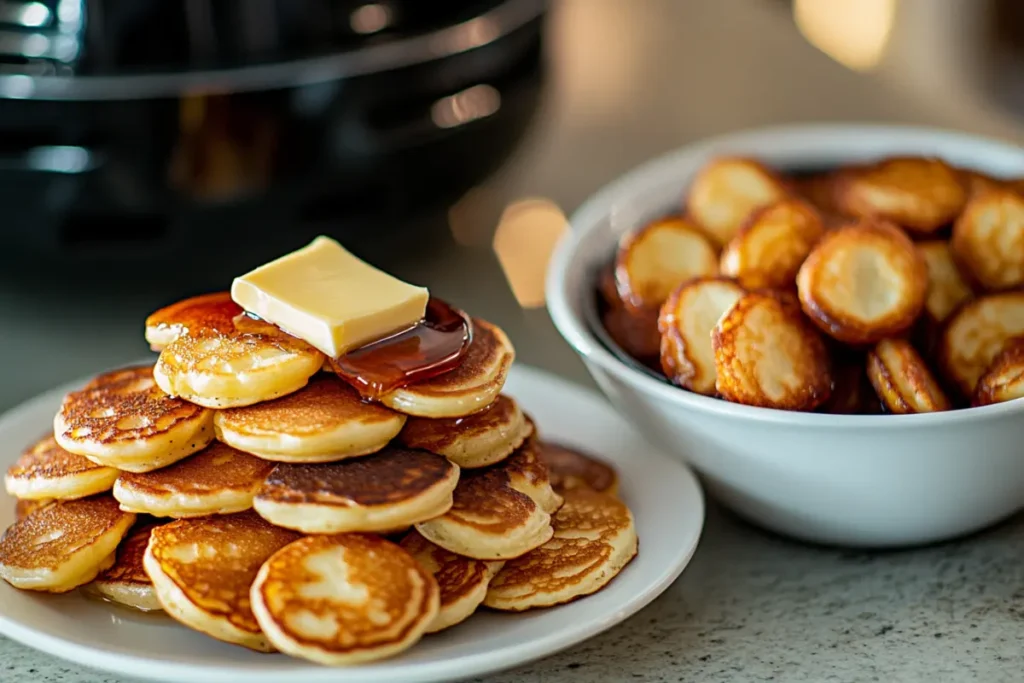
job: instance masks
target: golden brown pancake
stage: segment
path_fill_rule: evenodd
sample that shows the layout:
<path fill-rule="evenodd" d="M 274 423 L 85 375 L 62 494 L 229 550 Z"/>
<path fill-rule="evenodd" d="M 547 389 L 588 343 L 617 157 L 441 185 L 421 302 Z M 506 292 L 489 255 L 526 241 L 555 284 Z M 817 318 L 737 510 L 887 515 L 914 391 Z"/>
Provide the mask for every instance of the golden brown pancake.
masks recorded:
<path fill-rule="evenodd" d="M 162 609 L 156 596 L 152 583 L 144 569 L 143 558 L 155 523 L 137 523 L 117 549 L 115 562 L 112 566 L 99 574 L 95 580 L 82 589 L 112 602 L 142 611 L 156 611 Z"/>
<path fill-rule="evenodd" d="M 542 441 L 539 445 L 539 453 L 547 465 L 552 486 L 556 491 L 564 495 L 566 491 L 585 488 L 613 495 L 617 495 L 618 477 L 614 468 L 581 451 L 558 444 Z"/>
<path fill-rule="evenodd" d="M 363 401 L 356 391 L 336 377 L 322 375 L 312 379 L 307 386 L 288 396 L 256 405 L 219 411 L 214 419 L 218 438 L 240 449 L 269 460 L 299 463 L 331 462 L 378 451 L 398 434 L 406 420 L 405 416 L 380 405 Z"/>
<path fill-rule="evenodd" d="M 265 652 L 274 650 L 261 631 L 250 606 L 249 591 L 260 567 L 273 554 L 300 536 L 292 532 L 272 526 L 250 511 L 236 514 L 175 521 L 154 529 L 144 557 L 144 567 L 154 586 L 159 602 L 168 614 L 186 626 L 221 640 Z"/>
<path fill-rule="evenodd" d="M 416 531 L 412 531 L 403 538 L 400 544 L 422 566 L 433 575 L 440 588 L 440 608 L 438 614 L 426 629 L 426 633 L 438 632 L 462 622 L 474 613 L 485 597 L 490 580 L 505 563 L 499 561 L 487 562 L 456 555 L 428 541 Z"/>
<path fill-rule="evenodd" d="M 228 333 L 234 331 L 234 319 L 245 311 L 231 299 L 230 292 L 225 291 L 191 297 L 156 311 L 146 319 L 145 336 L 153 351 L 159 351 L 183 333 L 196 332 L 209 330 Z"/>
<path fill-rule="evenodd" d="M 459 468 L 437 454 L 390 445 L 375 455 L 335 463 L 316 465 L 277 465 L 253 501 L 256 511 L 273 524 L 307 533 L 334 533 L 360 531 L 390 531 L 443 514 L 451 506 L 452 492 L 459 480 Z"/>
<path fill-rule="evenodd" d="M 212 411 L 180 399 L 171 398 L 155 385 L 152 365 L 123 369 L 101 374 L 80 390 L 67 394 L 54 421 L 54 435 L 58 444 L 69 451 L 86 457 L 98 464 L 132 472 L 144 472 L 166 466 L 204 448 L 213 438 Z"/>
<path fill-rule="evenodd" d="M 272 644 L 287 654 L 327 665 L 337 666 L 377 660 L 403 651 L 418 641 L 437 613 L 439 605 L 439 589 L 433 577 L 399 546 L 374 535 L 343 534 L 332 536 L 311 536 L 298 541 L 276 553 L 260 570 L 251 592 L 253 613 Z"/>
<path fill-rule="evenodd" d="M 501 395 L 489 406 L 481 411 L 465 417 L 444 419 L 414 418 L 408 420 L 398 437 L 399 441 L 409 447 L 427 450 L 444 456 L 462 468 L 477 468 L 495 464 L 506 458 L 533 433 L 533 424 L 528 421 L 516 402 L 508 396 Z"/>
<path fill-rule="evenodd" d="M 15 510 L 15 520 L 19 521 L 27 517 L 35 511 L 48 505 L 55 501 L 43 499 L 36 500 L 20 499 L 16 501 Z"/>
<path fill-rule="evenodd" d="M 529 496 L 547 513 L 554 513 L 562 504 L 562 498 L 553 490 L 547 466 L 540 454 L 537 439 L 531 437 L 507 459 L 501 463 L 501 469 L 506 473 L 513 488 Z"/>
<path fill-rule="evenodd" d="M 114 496 L 125 510 L 162 517 L 181 518 L 240 512 L 251 508 L 253 497 L 275 465 L 216 441 L 204 450 L 161 470 L 141 474 L 123 473 L 114 485 Z"/>
<path fill-rule="evenodd" d="M 553 517 L 554 535 L 547 543 L 519 558 L 509 561 L 491 582 L 484 604 L 494 609 L 517 611 L 561 604 L 600 590 L 637 554 L 637 538 L 632 515 L 624 504 L 610 495 L 585 489 L 566 491 L 564 506 Z"/>
<path fill-rule="evenodd" d="M 121 511 L 113 498 L 107 494 L 88 498 L 56 502 L 38 509 L 9 528 L 0 541 L 0 577 L 19 589 L 59 593 L 67 592 L 93 580 L 97 574 L 112 564 L 117 546 L 135 520 L 135 515 Z"/>
<path fill-rule="evenodd" d="M 505 334 L 500 328 L 480 319 L 473 318 L 473 335 L 471 344 L 458 367 L 441 375 L 394 391 L 381 397 L 380 401 L 393 409 L 408 415 L 431 418 L 451 418 L 469 415 L 485 408 L 495 400 L 503 387 L 515 355 L 514 348 Z"/>
<path fill-rule="evenodd" d="M 510 458 L 498 465 L 488 468 L 463 472 L 458 485 L 455 489 L 451 509 L 442 516 L 417 524 L 416 529 L 429 541 L 453 553 L 481 560 L 502 560 L 517 557 L 546 542 L 551 535 L 550 515 L 532 498 L 515 487 L 506 468 Z"/>
<path fill-rule="evenodd" d="M 5 488 L 9 494 L 20 499 L 70 499 L 86 497 L 107 491 L 111 488 L 119 473 L 116 469 L 97 465 L 83 456 L 71 453 L 60 447 L 51 435 L 42 439 L 24 452 L 20 458 L 6 471 Z"/>
<path fill-rule="evenodd" d="M 304 341 L 286 334 L 274 326 L 242 316 L 236 321 L 234 330 L 229 332 L 213 329 L 193 330 L 179 336 L 162 350 L 154 370 L 154 379 L 165 392 L 203 406 L 220 409 L 245 406 L 274 399 L 301 389 L 323 365 L 324 356 Z"/>

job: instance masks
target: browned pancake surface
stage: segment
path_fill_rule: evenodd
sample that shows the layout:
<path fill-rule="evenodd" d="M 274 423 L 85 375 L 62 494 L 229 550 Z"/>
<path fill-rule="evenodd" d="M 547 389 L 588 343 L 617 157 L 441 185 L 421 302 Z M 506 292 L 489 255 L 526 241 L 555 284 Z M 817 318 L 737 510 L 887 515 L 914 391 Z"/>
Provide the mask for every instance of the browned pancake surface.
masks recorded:
<path fill-rule="evenodd" d="M 536 511 L 537 505 L 530 497 L 514 489 L 511 484 L 507 473 L 499 469 L 465 471 L 453 493 L 453 506 L 444 516 L 448 520 L 459 525 L 476 529 L 483 533 L 501 535 L 526 523 Z"/>
<path fill-rule="evenodd" d="M 535 487 L 550 485 L 549 471 L 545 462 L 540 456 L 538 443 L 536 438 L 528 438 L 516 451 L 499 465 L 510 479 L 514 486 L 521 481 L 524 486 Z"/>
<path fill-rule="evenodd" d="M 500 395 L 491 405 L 481 411 L 465 417 L 440 419 L 418 418 L 409 418 L 398 438 L 403 443 L 411 447 L 437 452 L 444 450 L 460 440 L 471 439 L 491 431 L 507 429 L 512 423 L 518 409 L 513 400 L 505 395 Z"/>
<path fill-rule="evenodd" d="M 208 494 L 238 490 L 251 490 L 265 479 L 274 468 L 274 464 L 260 459 L 216 441 L 205 449 L 168 467 L 146 473 L 121 473 L 120 485 L 137 491 L 155 494 Z"/>
<path fill-rule="evenodd" d="M 378 536 L 352 533 L 329 536 L 308 536 L 277 553 L 267 564 L 267 577 L 261 587 L 262 598 L 274 616 L 276 624 L 291 640 L 335 653 L 346 653 L 379 648 L 405 641 L 422 620 L 438 592 L 436 581 L 411 556 L 397 545 Z M 332 636 L 315 639 L 290 627 L 295 615 L 309 615 L 305 621 L 333 623 Z M 310 557 L 332 575 L 326 575 L 309 566 Z M 344 577 L 344 584 L 339 585 L 338 574 Z"/>
<path fill-rule="evenodd" d="M 23 500 L 19 499 L 16 503 L 15 508 L 15 520 L 19 521 L 27 517 L 34 512 L 52 503 L 54 501 L 45 499 L 37 500 Z"/>
<path fill-rule="evenodd" d="M 464 557 L 448 551 L 430 542 L 417 532 L 412 531 L 402 539 L 400 546 L 409 553 L 428 571 L 432 573 L 440 588 L 440 604 L 442 609 L 459 601 L 480 587 L 481 582 L 488 580 L 491 571 L 488 562 Z"/>
<path fill-rule="evenodd" d="M 153 365 L 122 369 L 102 374 L 87 384 L 82 390 L 69 393 L 64 399 L 60 412 L 64 425 L 64 435 L 72 439 L 81 438 L 94 442 L 107 444 L 148 438 L 165 432 L 179 424 L 199 417 L 206 409 L 183 400 L 170 397 L 157 387 L 152 375 Z"/>
<path fill-rule="evenodd" d="M 617 487 L 618 478 L 614 468 L 581 451 L 558 444 L 541 441 L 539 445 L 539 453 L 547 465 L 553 488 L 561 492 L 582 488 L 587 488 L 602 492 L 614 493 Z"/>
<path fill-rule="evenodd" d="M 470 346 L 457 368 L 428 380 L 414 384 L 407 389 L 421 395 L 446 395 L 456 394 L 471 386 L 475 391 L 481 384 L 480 378 L 495 376 L 494 381 L 504 382 L 504 378 L 513 360 L 513 354 L 507 338 L 500 329 L 483 320 L 472 318 L 473 334 Z M 497 375 L 493 375 L 495 367 L 500 368 Z"/>
<path fill-rule="evenodd" d="M 243 309 L 231 299 L 230 292 L 217 292 L 188 298 L 154 312 L 146 320 L 146 328 L 168 328 L 177 333 L 197 332 L 203 330 L 210 330 L 222 332 L 231 332 L 235 329 L 233 321 L 235 317 L 243 313 Z"/>
<path fill-rule="evenodd" d="M 260 629 L 251 610 L 249 590 L 261 565 L 274 553 L 300 536 L 294 532 L 272 526 L 250 511 L 237 514 L 176 521 L 153 529 L 150 543 L 153 556 L 164 573 L 192 603 L 212 616 L 225 618 L 235 627 L 253 633 L 259 633 Z"/>
<path fill-rule="evenodd" d="M 554 594 L 569 590 L 583 578 L 606 563 L 613 553 L 612 539 L 631 525 L 631 515 L 623 503 L 610 495 L 586 489 L 566 491 L 565 504 L 552 516 L 553 536 L 548 542 L 518 558 L 508 561 L 491 583 L 492 588 L 515 593 L 518 599 L 525 601 L 539 592 Z"/>
<path fill-rule="evenodd" d="M 397 503 L 416 497 L 450 477 L 454 467 L 445 458 L 425 451 L 394 446 L 389 446 L 375 454 L 328 464 L 278 464 L 268 478 L 257 496 L 277 503 L 330 505 L 347 507 L 385 505 Z"/>
<path fill-rule="evenodd" d="M 146 585 L 152 584 L 143 567 L 143 559 L 152 531 L 158 525 L 151 523 L 145 523 L 136 525 L 118 547 L 115 562 L 112 566 L 98 575 L 95 581 L 107 583 Z"/>
<path fill-rule="evenodd" d="M 59 446 L 51 435 L 44 438 L 23 453 L 19 459 L 7 470 L 7 476 L 16 479 L 25 480 L 56 479 L 108 468 L 98 465 L 79 455 L 70 453 Z"/>
<path fill-rule="evenodd" d="M 86 547 L 135 516 L 120 510 L 117 500 L 106 494 L 82 499 L 56 502 L 38 509 L 9 528 L 0 541 L 0 563 L 28 570 L 53 570 L 64 564 L 70 555 Z"/>
<path fill-rule="evenodd" d="M 268 433 L 273 434 L 282 432 L 295 435 L 322 433 L 355 422 L 366 424 L 391 421 L 397 416 L 395 412 L 381 405 L 362 401 L 357 392 L 339 379 L 328 375 L 313 378 L 308 385 L 299 391 L 277 399 L 245 407 L 224 410 L 218 416 L 222 425 L 232 430 L 253 434 Z"/>

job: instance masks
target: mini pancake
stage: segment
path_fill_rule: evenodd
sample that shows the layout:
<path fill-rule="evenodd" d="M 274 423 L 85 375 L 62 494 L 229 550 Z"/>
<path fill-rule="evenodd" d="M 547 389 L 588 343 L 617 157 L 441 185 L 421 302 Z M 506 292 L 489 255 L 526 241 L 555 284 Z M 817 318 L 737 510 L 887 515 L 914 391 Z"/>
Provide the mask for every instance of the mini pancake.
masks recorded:
<path fill-rule="evenodd" d="M 801 266 L 796 280 L 801 304 L 807 316 L 825 333 L 841 342 L 858 345 L 874 343 L 882 339 L 899 335 L 913 324 L 924 306 L 928 284 L 928 270 L 924 259 L 907 236 L 897 227 L 883 222 L 862 222 L 829 232 L 819 242 Z"/>
<path fill-rule="evenodd" d="M 7 470 L 4 481 L 7 492 L 16 498 L 39 500 L 83 498 L 107 491 L 112 487 L 119 474 L 118 470 L 96 464 L 83 456 L 71 453 L 60 447 L 53 437 L 44 438 L 23 453 L 21 457 Z"/>
<path fill-rule="evenodd" d="M 830 171 L 811 174 L 803 177 L 788 179 L 788 183 L 796 195 L 800 197 L 817 210 L 825 222 L 839 218 L 842 213 L 838 205 L 837 196 L 837 181 L 839 173 Z"/>
<path fill-rule="evenodd" d="M 142 611 L 158 611 L 162 609 L 152 584 L 143 566 L 143 558 L 155 524 L 136 525 L 117 549 L 115 562 L 112 566 L 99 574 L 94 581 L 82 589 L 111 602 Z"/>
<path fill-rule="evenodd" d="M 638 540 L 632 514 L 624 504 L 611 495 L 585 489 L 566 491 L 565 503 L 553 519 L 554 535 L 548 542 L 523 556 L 508 562 L 491 581 L 484 603 L 487 607 L 507 611 L 519 611 L 562 604 L 598 591 L 610 582 L 637 554 Z"/>
<path fill-rule="evenodd" d="M 218 439 L 239 449 L 269 460 L 294 463 L 331 462 L 378 451 L 399 433 L 406 421 L 406 416 L 379 405 L 363 401 L 355 390 L 337 378 L 329 375 L 321 375 L 312 379 L 308 385 L 296 392 L 275 400 L 251 406 L 218 411 L 215 417 L 215 426 Z"/>
<path fill-rule="evenodd" d="M 520 556 L 547 541 L 551 535 L 550 514 L 535 500 L 514 485 L 508 464 L 512 457 L 490 468 L 464 471 L 455 490 L 451 508 L 444 515 L 416 524 L 417 531 L 431 542 L 453 553 L 481 560 L 502 560 Z M 516 475 L 517 484 L 523 485 L 522 475 Z"/>
<path fill-rule="evenodd" d="M 620 242 L 616 258 L 615 274 L 616 284 L 621 300 L 632 310 L 652 309 L 659 307 L 679 284 L 696 277 L 715 276 L 718 271 L 718 261 L 715 249 L 698 227 L 684 218 L 673 217 L 658 220 L 635 232 L 626 234 Z"/>
<path fill-rule="evenodd" d="M 234 319 L 244 313 L 243 309 L 231 299 L 230 292 L 223 291 L 188 298 L 154 312 L 145 321 L 145 337 L 153 351 L 160 351 L 182 334 L 199 333 L 206 329 L 229 334 L 235 330 Z"/>
<path fill-rule="evenodd" d="M 592 456 L 573 448 L 540 440 L 539 445 L 539 454 L 547 466 L 552 487 L 557 492 L 563 495 L 568 491 L 584 488 L 617 496 L 618 486 L 618 476 L 614 468 Z"/>
<path fill-rule="evenodd" d="M 241 512 L 251 508 L 254 496 L 275 465 L 219 442 L 214 442 L 204 450 L 166 468 L 147 473 L 123 473 L 114 484 L 113 494 L 124 510 L 161 517 L 185 518 Z"/>
<path fill-rule="evenodd" d="M 553 513 L 562 505 L 562 497 L 554 491 L 547 466 L 540 454 L 540 447 L 536 438 L 530 437 L 518 449 L 500 465 L 502 471 L 507 475 L 512 488 L 528 496 L 537 503 L 544 512 Z"/>
<path fill-rule="evenodd" d="M 715 395 L 716 370 L 712 342 L 712 332 L 721 317 L 746 291 L 734 281 L 723 278 L 702 278 L 685 283 L 675 290 L 662 307 L 658 322 L 661 339 L 660 359 L 662 369 L 669 380 L 688 390 L 707 395 Z"/>
<path fill-rule="evenodd" d="M 161 606 L 171 617 L 188 627 L 220 640 L 263 652 L 270 652 L 274 649 L 261 630 L 250 605 L 250 589 L 261 566 L 277 551 L 299 538 L 294 532 L 272 526 L 251 511 L 237 514 L 176 521 L 154 528 L 142 562 Z"/>
<path fill-rule="evenodd" d="M 939 344 L 938 355 L 940 365 L 946 377 L 956 385 L 965 397 L 973 397 L 979 380 L 986 372 L 1010 339 L 1024 335 L 1024 291 L 1011 291 L 982 296 L 961 306 L 947 321 Z"/>
<path fill-rule="evenodd" d="M 503 387 L 515 355 L 513 346 L 503 331 L 499 327 L 473 317 L 473 336 L 472 341 L 459 366 L 452 370 L 439 376 L 398 389 L 381 397 L 380 402 L 396 411 L 412 416 L 432 418 L 451 418 L 469 415 L 485 408 L 495 400 Z"/>
<path fill-rule="evenodd" d="M 344 534 L 333 536 L 314 536 L 301 539 L 274 554 L 260 570 L 251 590 L 252 609 L 268 638 L 279 650 L 292 656 L 331 666 L 342 666 L 377 660 L 399 653 L 417 642 L 438 614 L 440 601 L 438 585 L 432 575 L 399 546 L 377 536 L 360 534 Z"/>
<path fill-rule="evenodd" d="M 916 243 L 917 248 L 925 260 L 928 272 L 928 286 L 924 309 L 931 321 L 935 323 L 942 323 L 961 305 L 973 297 L 973 292 L 959 271 L 948 242 L 939 240 Z"/>
<path fill-rule="evenodd" d="M 747 293 L 733 305 L 718 322 L 712 335 L 717 375 L 716 386 L 718 393 L 728 400 L 748 405 L 787 410 L 813 410 L 829 398 L 832 385 L 830 361 L 825 343 L 817 331 L 804 319 L 795 303 L 788 298 L 772 292 Z"/>
<path fill-rule="evenodd" d="M 929 234 L 950 223 L 962 210 L 967 199 L 967 193 L 957 171 L 939 159 L 898 157 L 884 160 L 871 166 L 846 169 L 840 173 L 837 197 L 843 213 L 863 218 L 878 218 L 891 221 L 917 234 Z"/>
<path fill-rule="evenodd" d="M 121 511 L 113 498 L 107 494 L 88 498 L 56 502 L 36 510 L 10 527 L 0 539 L 0 577 L 18 589 L 57 593 L 68 592 L 93 580 L 99 573 L 113 565 L 116 548 L 135 521 L 135 515 Z"/>
<path fill-rule="evenodd" d="M 205 447 L 214 437 L 213 412 L 184 400 L 169 397 L 154 381 L 152 366 L 139 366 L 101 374 L 80 390 L 67 394 L 54 421 L 54 435 L 57 443 L 67 451 L 81 455 L 100 465 L 132 472 L 145 472 L 167 466 Z"/>
<path fill-rule="evenodd" d="M 901 414 L 936 412 L 951 409 L 951 404 L 922 358 L 910 343 L 902 339 L 889 339 L 879 342 L 868 355 L 867 371 L 870 382 L 887 410 L 892 413 Z"/>
<path fill-rule="evenodd" d="M 652 361 L 657 364 L 660 345 L 660 335 L 658 329 L 658 308 L 635 311 L 621 305 L 604 312 L 602 316 L 603 325 L 611 338 L 621 349 L 642 362 Z"/>
<path fill-rule="evenodd" d="M 996 357 L 988 369 L 979 381 L 973 398 L 972 405 L 980 406 L 1009 401 L 1024 397 L 1024 338 L 1016 338 L 1009 341 L 1002 352 Z"/>
<path fill-rule="evenodd" d="M 986 290 L 1001 290 L 1024 286 L 1024 196 L 1010 189 L 984 191 L 972 198 L 954 225 L 950 246 L 957 263 L 962 267 L 972 280 Z"/>
<path fill-rule="evenodd" d="M 758 161 L 749 158 L 721 157 L 710 161 L 698 172 L 690 187 L 686 201 L 686 211 L 719 246 L 727 244 L 736 234 L 741 226 L 754 211 L 784 198 L 789 193 L 781 178 Z"/>
<path fill-rule="evenodd" d="M 37 510 L 47 506 L 54 500 L 40 499 L 35 500 L 27 499 L 20 499 L 16 501 L 15 510 L 15 520 L 19 521 L 27 517 Z"/>
<path fill-rule="evenodd" d="M 400 545 L 407 552 L 425 569 L 432 574 L 440 589 L 440 609 L 425 631 L 432 634 L 460 623 L 472 615 L 483 601 L 491 579 L 505 563 L 480 561 L 454 554 L 428 541 L 414 530 L 402 539 Z"/>
<path fill-rule="evenodd" d="M 324 356 L 309 344 L 282 332 L 277 328 L 261 321 L 240 319 L 232 332 L 205 329 L 180 335 L 162 351 L 153 372 L 158 385 L 167 393 L 210 408 L 229 408 L 245 406 L 277 398 L 301 389 L 323 366 Z"/>
<path fill-rule="evenodd" d="M 1012 189 L 1011 184 L 1004 179 L 997 178 L 987 174 L 972 169 L 958 168 L 956 170 L 967 192 L 969 199 L 991 190 Z"/>
<path fill-rule="evenodd" d="M 516 402 L 508 396 L 500 395 L 496 401 L 482 411 L 463 418 L 441 419 L 411 418 L 398 436 L 399 442 L 411 448 L 423 449 L 444 456 L 461 468 L 467 469 L 488 466 L 505 459 L 533 433 L 533 424 L 528 421 Z"/>
<path fill-rule="evenodd" d="M 334 533 L 364 531 L 388 532 L 444 514 L 452 504 L 452 493 L 459 479 L 459 468 L 437 454 L 390 445 L 375 455 L 335 463 L 316 465 L 278 464 L 253 500 L 256 511 L 272 524 L 308 533 Z"/>
<path fill-rule="evenodd" d="M 821 217 L 815 209 L 799 199 L 788 198 L 755 211 L 722 251 L 720 268 L 723 275 L 733 278 L 747 289 L 769 288 L 784 289 L 793 287 L 798 270 L 825 230 Z"/>

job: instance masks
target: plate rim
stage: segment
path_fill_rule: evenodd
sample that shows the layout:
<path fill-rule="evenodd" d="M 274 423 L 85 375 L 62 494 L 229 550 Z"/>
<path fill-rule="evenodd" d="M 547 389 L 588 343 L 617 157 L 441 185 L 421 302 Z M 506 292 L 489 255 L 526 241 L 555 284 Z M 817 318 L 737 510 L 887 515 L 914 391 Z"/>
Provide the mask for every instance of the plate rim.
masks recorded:
<path fill-rule="evenodd" d="M 194 664 L 180 660 L 172 664 L 129 653 L 117 653 L 66 640 L 34 627 L 27 627 L 0 611 L 0 635 L 43 654 L 98 671 L 145 680 L 172 683 L 187 680 L 192 682 L 235 683 L 237 676 L 244 675 L 254 683 L 273 680 L 273 676 L 300 674 L 311 683 L 319 681 L 429 683 L 437 681 L 451 681 L 500 672 L 545 658 L 590 639 L 633 616 L 666 591 L 688 566 L 702 539 L 706 518 L 706 497 L 699 480 L 687 465 L 651 445 L 644 457 L 663 461 L 678 469 L 695 504 L 697 534 L 692 544 L 677 559 L 650 581 L 646 588 L 599 618 L 589 620 L 578 630 L 554 632 L 539 638 L 513 644 L 500 649 L 466 654 L 454 659 L 415 664 L 408 671 L 368 670 L 359 667 L 343 668 L 322 667 L 297 660 L 302 671 L 288 672 L 268 672 L 268 678 L 230 665 Z M 573 400 L 600 404 L 606 410 L 615 412 L 613 406 L 596 392 L 553 374 L 524 364 L 515 363 L 511 372 L 527 384 L 548 384 L 559 394 L 574 394 Z M 40 393 L 0 415 L 0 434 L 58 396 L 88 381 L 87 376 Z M 639 431 L 616 413 L 617 418 L 638 438 L 646 441 Z M 563 444 L 571 445 L 571 439 L 560 439 Z"/>

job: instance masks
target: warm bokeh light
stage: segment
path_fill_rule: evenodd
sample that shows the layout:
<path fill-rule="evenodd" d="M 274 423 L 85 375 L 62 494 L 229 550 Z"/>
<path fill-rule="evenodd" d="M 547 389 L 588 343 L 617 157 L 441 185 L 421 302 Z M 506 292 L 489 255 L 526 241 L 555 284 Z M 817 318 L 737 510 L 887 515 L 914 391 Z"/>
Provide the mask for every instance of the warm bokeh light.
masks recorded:
<path fill-rule="evenodd" d="M 392 14 L 390 8 L 386 5 L 378 3 L 371 3 L 362 6 L 353 11 L 350 17 L 350 27 L 359 34 L 370 34 L 378 32 L 388 27 L 392 20 Z"/>
<path fill-rule="evenodd" d="M 886 51 L 895 18 L 896 0 L 794 0 L 794 19 L 800 31 L 811 44 L 848 68 L 861 71 L 869 70 L 879 64 Z"/>
<path fill-rule="evenodd" d="M 440 128 L 453 128 L 492 115 L 497 112 L 501 105 L 500 93 L 492 86 L 485 84 L 479 84 L 463 90 L 455 94 L 439 99 L 432 105 L 431 114 L 433 122 Z"/>
<path fill-rule="evenodd" d="M 510 204 L 503 213 L 494 236 L 493 247 L 516 299 L 523 308 L 534 308 L 543 306 L 545 302 L 544 290 L 547 264 L 558 241 L 568 228 L 566 216 L 556 204 L 545 198 L 526 198 Z"/>
<path fill-rule="evenodd" d="M 482 185 L 471 189 L 450 207 L 448 214 L 448 223 L 453 238 L 456 244 L 469 247 L 485 245 L 490 237 L 492 228 L 498 221 L 501 203 L 498 193 L 487 185 Z"/>

